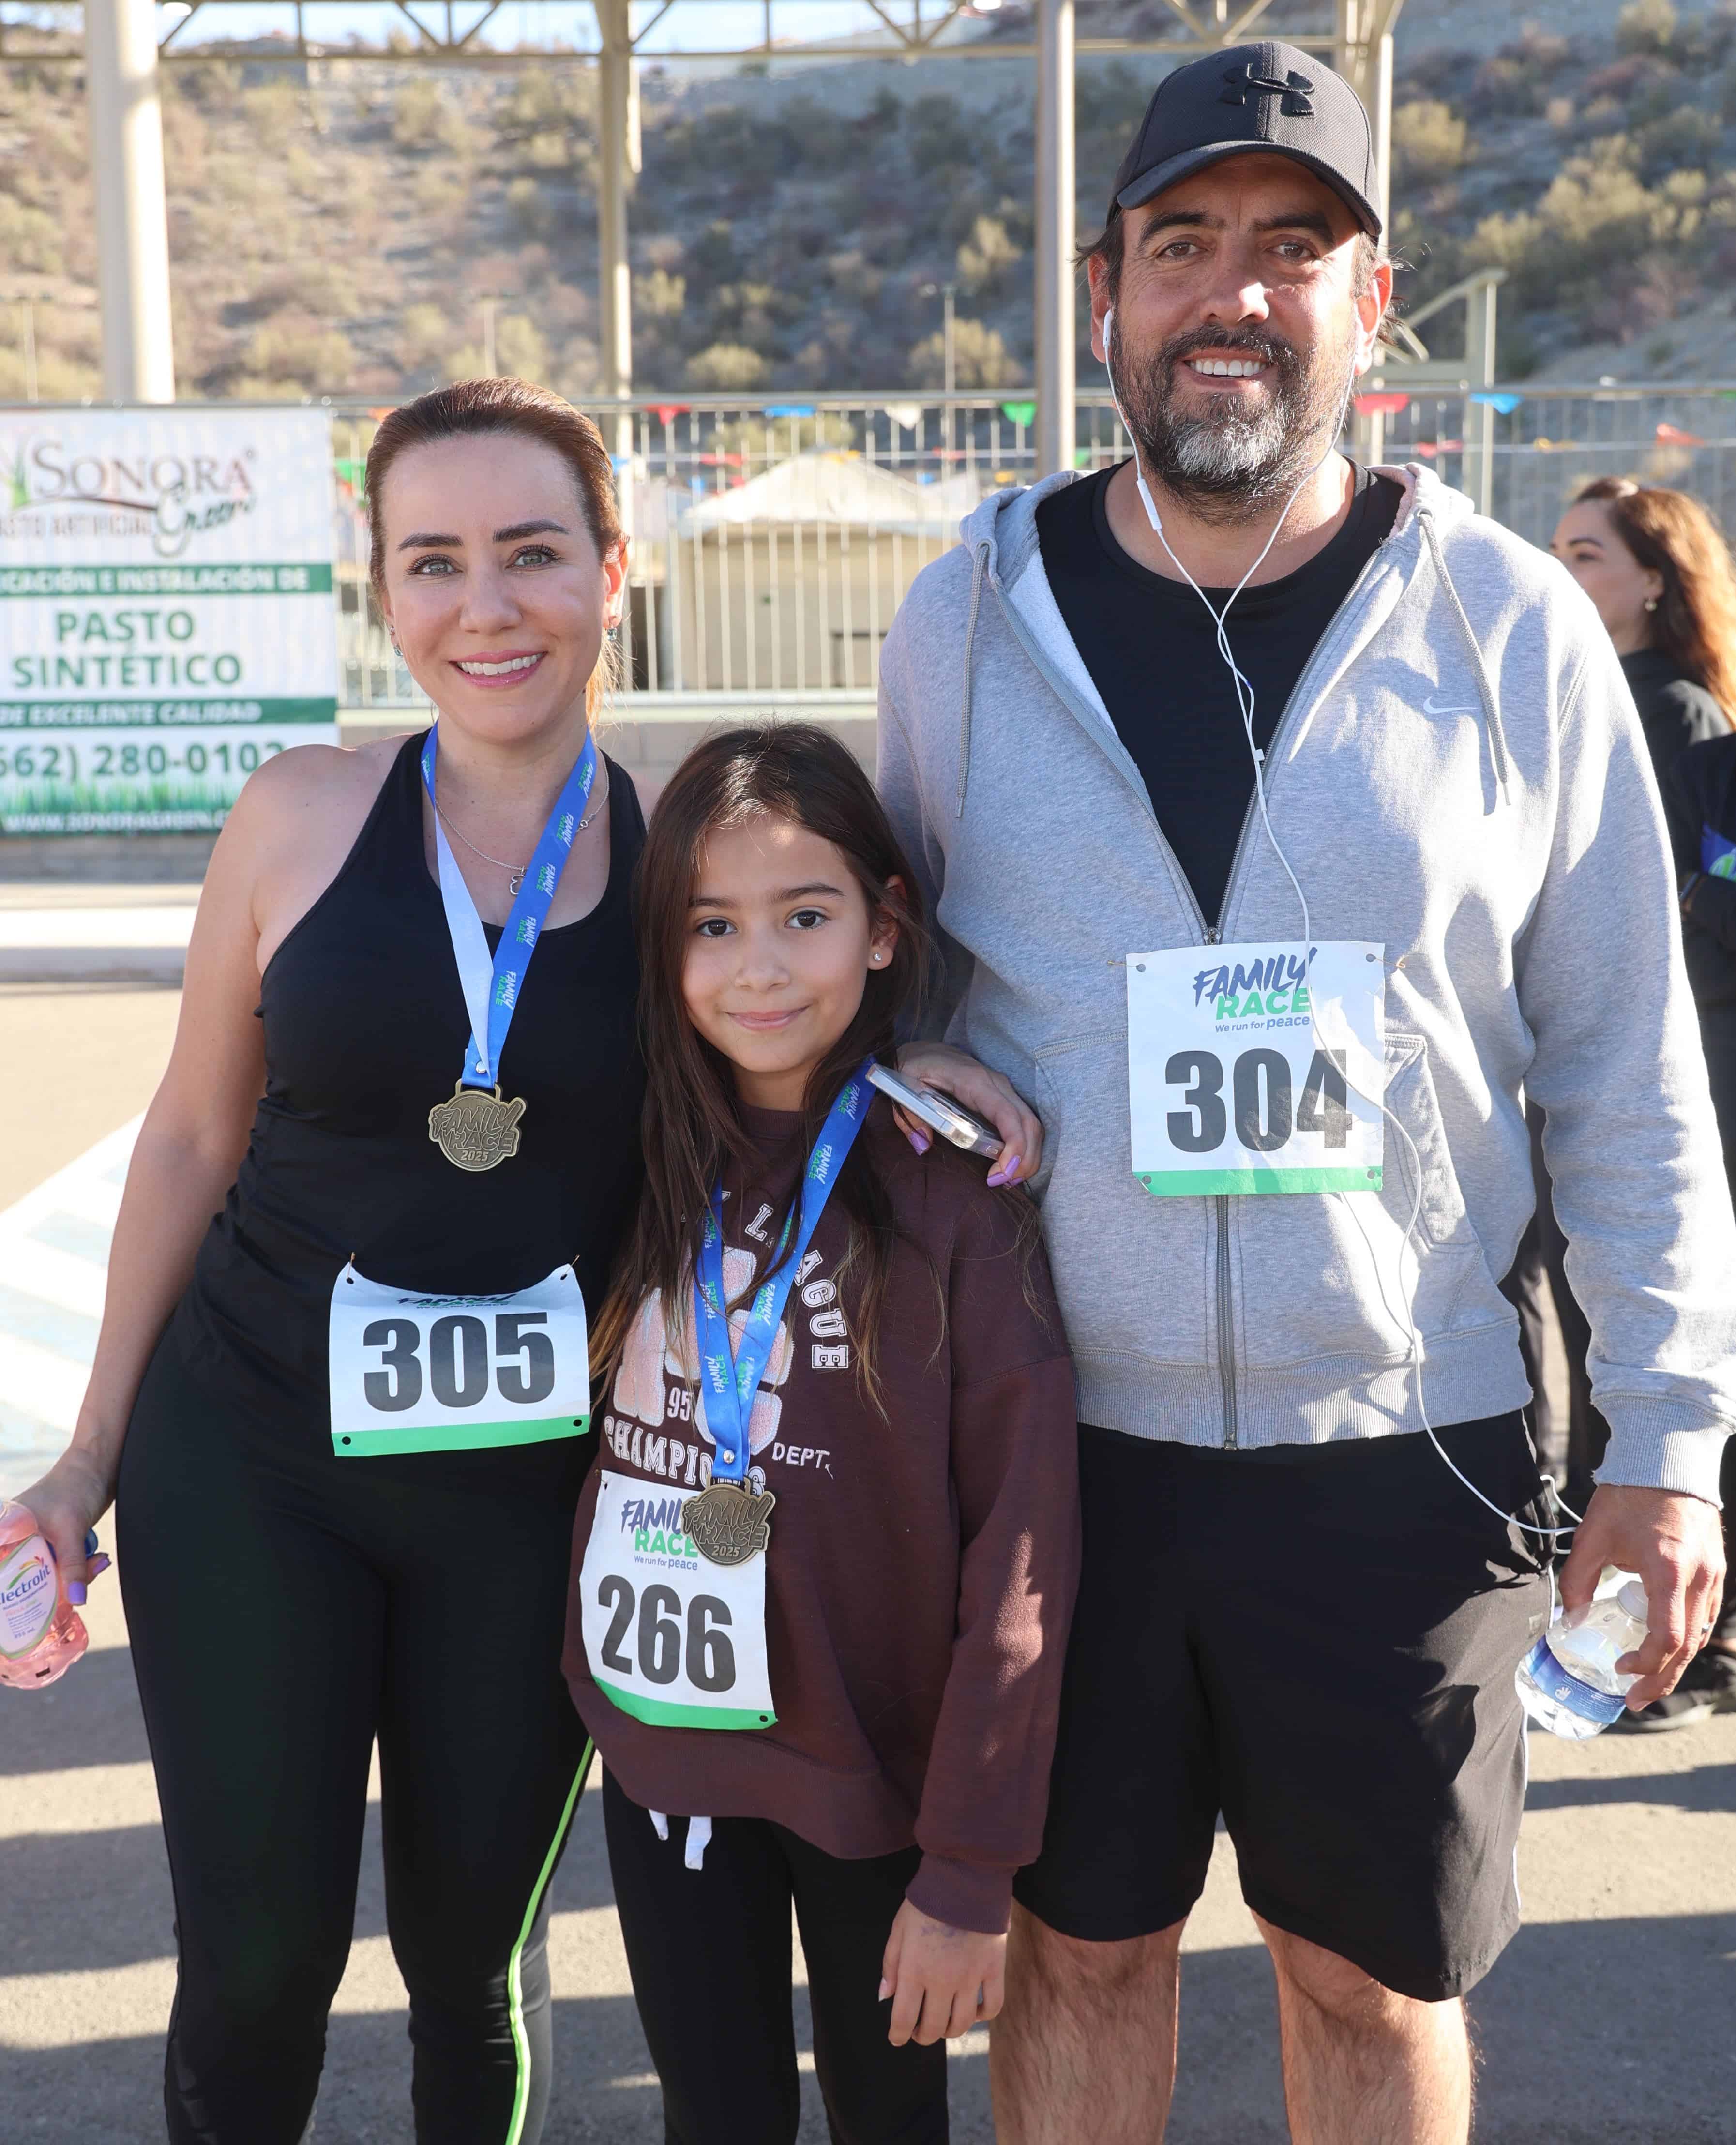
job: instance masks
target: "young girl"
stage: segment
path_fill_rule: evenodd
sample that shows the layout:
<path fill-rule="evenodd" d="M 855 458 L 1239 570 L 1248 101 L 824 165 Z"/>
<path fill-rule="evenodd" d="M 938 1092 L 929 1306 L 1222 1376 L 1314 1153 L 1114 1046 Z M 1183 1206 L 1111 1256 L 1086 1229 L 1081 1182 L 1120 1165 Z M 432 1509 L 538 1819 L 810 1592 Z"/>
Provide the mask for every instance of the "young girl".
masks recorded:
<path fill-rule="evenodd" d="M 924 945 L 911 875 L 869 782 L 842 745 L 814 728 L 742 729 L 703 744 L 675 774 L 654 814 L 638 883 L 647 1182 L 634 1234 L 596 1337 L 613 1379 L 598 1416 L 603 1444 L 577 1513 L 565 1668 L 575 1702 L 605 1761 L 604 1814 L 618 1906 L 643 2025 L 662 2083 L 670 2145 L 773 2145 L 795 2138 L 800 2108 L 790 1995 L 792 1900 L 808 1967 L 817 2072 L 836 2141 L 929 2145 L 947 2137 L 944 2041 L 997 2013 L 1013 1872 L 1037 1853 L 1078 1555 L 1073 1381 L 1029 1205 L 943 1142 L 918 1159 L 864 1076 L 913 1006 Z"/>

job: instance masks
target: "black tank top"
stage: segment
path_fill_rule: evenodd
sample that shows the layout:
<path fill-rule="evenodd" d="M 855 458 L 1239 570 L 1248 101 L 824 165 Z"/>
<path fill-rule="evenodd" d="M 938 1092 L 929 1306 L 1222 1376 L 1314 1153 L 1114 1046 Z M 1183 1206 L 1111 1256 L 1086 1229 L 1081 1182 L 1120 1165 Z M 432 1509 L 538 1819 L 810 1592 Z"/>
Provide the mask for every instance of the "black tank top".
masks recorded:
<path fill-rule="evenodd" d="M 236 1182 L 205 1238 L 175 1328 L 187 1366 L 215 1396 L 265 1422 L 327 1440 L 327 1318 L 332 1289 L 346 1258 L 370 1279 L 440 1293 L 511 1291 L 532 1284 L 570 1258 L 593 1319 L 639 1192 L 643 1074 L 636 1039 L 637 969 L 629 891 L 644 824 L 629 778 L 609 761 L 610 873 L 602 900 L 588 916 L 540 937 L 501 1054 L 502 1092 L 526 1101 L 519 1154 L 481 1173 L 458 1169 L 429 1137 L 428 1111 L 454 1092 L 470 1029 L 440 894 L 424 858 L 419 737 L 406 740 L 344 866 L 272 956 L 261 983 L 267 1082 Z"/>

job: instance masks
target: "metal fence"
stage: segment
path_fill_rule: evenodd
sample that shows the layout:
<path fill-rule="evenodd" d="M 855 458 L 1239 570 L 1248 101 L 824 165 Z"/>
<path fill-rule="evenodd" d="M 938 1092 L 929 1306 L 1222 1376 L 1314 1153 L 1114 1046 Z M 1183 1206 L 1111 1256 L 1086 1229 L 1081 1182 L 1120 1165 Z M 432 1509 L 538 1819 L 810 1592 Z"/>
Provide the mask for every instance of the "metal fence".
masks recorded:
<path fill-rule="evenodd" d="M 632 538 L 629 598 L 622 635 L 626 694 L 867 694 L 876 685 L 880 644 L 914 575 L 958 540 L 958 523 L 988 491 L 1035 475 L 1034 404 L 1015 390 L 1001 397 L 701 397 L 590 406 L 613 450 L 624 521 Z M 1593 475 L 1628 474 L 1693 491 L 1736 534 L 1736 385 L 1510 387 L 1404 393 L 1395 366 L 1357 418 L 1363 444 L 1389 460 L 1421 460 L 1527 540 L 1543 545 L 1577 485 Z M 363 465 L 376 414 L 340 406 L 332 410 L 340 505 L 338 585 L 343 700 L 351 708 L 424 704 L 392 648 L 367 584 Z M 1079 400 L 1077 462 L 1097 468 L 1129 450 L 1107 394 Z"/>

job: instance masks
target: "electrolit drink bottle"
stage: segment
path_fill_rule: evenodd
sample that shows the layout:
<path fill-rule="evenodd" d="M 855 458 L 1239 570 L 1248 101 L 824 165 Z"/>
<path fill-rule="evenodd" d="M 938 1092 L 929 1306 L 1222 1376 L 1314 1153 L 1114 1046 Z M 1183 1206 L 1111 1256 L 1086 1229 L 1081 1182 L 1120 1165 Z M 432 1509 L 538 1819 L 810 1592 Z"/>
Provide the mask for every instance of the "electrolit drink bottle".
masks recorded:
<path fill-rule="evenodd" d="M 82 1620 L 62 1595 L 54 1560 L 31 1511 L 16 1501 L 0 1501 L 0 1684 L 20 1689 L 40 1689 L 57 1680 L 86 1652 L 88 1637 Z"/>
<path fill-rule="evenodd" d="M 1637 1577 L 1611 1566 L 1604 1569 L 1592 1601 L 1559 1617 L 1534 1645 L 1515 1671 L 1517 1693 L 1529 1717 L 1551 1733 L 1566 1739 L 1584 1739 L 1598 1734 L 1622 1715 L 1626 1693 L 1637 1679 L 1633 1674 L 1618 1670 L 1615 1662 L 1639 1648 L 1648 1634 L 1649 1605 L 1644 1585 Z"/>

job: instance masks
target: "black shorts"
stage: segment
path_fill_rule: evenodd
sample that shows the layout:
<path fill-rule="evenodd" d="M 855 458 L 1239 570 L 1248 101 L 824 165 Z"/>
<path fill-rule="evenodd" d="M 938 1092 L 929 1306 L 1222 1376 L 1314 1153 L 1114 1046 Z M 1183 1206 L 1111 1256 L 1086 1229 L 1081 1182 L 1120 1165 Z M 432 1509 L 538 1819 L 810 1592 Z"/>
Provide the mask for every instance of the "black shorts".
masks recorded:
<path fill-rule="evenodd" d="M 1525 1788 L 1524 1734 L 1513 1670 L 1549 1612 L 1542 1546 L 1480 1505 L 1421 1435 L 1237 1453 L 1193 1448 L 1080 1426 L 1084 1562 L 1070 1645 L 1043 1850 L 1015 1884 L 1020 1903 L 1057 1932 L 1085 1940 L 1130 1939 L 1182 1921 L 1202 1892 L 1220 1811 L 1237 1850 L 1243 1898 L 1266 1921 L 1345 1958 L 1395 1992 L 1427 2001 L 1460 1995 L 1486 1972 L 1519 1926 L 1515 1854 Z M 1518 1413 L 1439 1431 L 1455 1464 L 1503 1510 L 1540 1524 L 1539 1474 L 1525 1421 Z"/>

